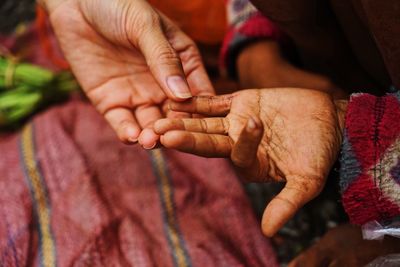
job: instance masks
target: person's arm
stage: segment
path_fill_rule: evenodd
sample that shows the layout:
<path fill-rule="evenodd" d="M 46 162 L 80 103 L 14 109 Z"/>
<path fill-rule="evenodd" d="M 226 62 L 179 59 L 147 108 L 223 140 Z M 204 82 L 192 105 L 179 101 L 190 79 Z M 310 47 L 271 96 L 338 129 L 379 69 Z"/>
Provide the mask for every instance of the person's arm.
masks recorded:
<path fill-rule="evenodd" d="M 213 95 L 214 91 L 203 65 L 200 54 L 194 42 L 166 17 L 144 0 L 131 1 L 127 0 L 112 1 L 106 0 L 40 0 L 49 13 L 50 21 L 66 59 L 70 64 L 72 70 L 84 91 L 93 104 L 109 123 L 123 142 L 130 144 L 139 142 L 142 146 L 149 149 L 155 147 L 159 137 L 153 132 L 152 127 L 154 121 L 168 115 L 164 113 L 164 106 L 168 98 L 181 101 L 196 95 Z"/>
<path fill-rule="evenodd" d="M 221 67 L 223 68 L 230 78 L 238 78 L 237 62 L 238 57 L 245 48 L 254 43 L 264 40 L 268 40 L 272 43 L 276 43 L 283 39 L 283 34 L 270 20 L 265 17 L 247 0 L 226 0 L 226 6 L 229 30 L 226 34 L 223 44 L 220 57 Z"/>
<path fill-rule="evenodd" d="M 264 16 L 248 1 L 234 0 L 229 0 L 227 6 L 230 29 L 226 36 L 221 55 L 221 60 L 222 66 L 228 73 L 231 78 L 237 79 L 242 89 L 253 88 L 268 88 L 285 87 L 306 88 L 318 90 L 329 93 L 336 99 L 344 99 L 348 97 L 346 93 L 335 85 L 328 77 L 308 71 L 302 69 L 294 64 L 285 53 L 294 49 L 290 44 L 290 41 L 280 29 Z"/>

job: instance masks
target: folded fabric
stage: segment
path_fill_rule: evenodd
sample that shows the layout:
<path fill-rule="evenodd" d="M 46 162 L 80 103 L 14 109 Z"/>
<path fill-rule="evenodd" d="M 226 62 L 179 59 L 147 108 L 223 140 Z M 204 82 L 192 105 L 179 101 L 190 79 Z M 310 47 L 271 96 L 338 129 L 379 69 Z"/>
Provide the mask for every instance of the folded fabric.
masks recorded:
<path fill-rule="evenodd" d="M 147 152 L 138 146 L 127 146 L 120 143 L 110 128 L 90 105 L 75 101 L 52 109 L 38 116 L 18 133 L 0 136 L 0 217 L 0 261 L 3 266 L 221 266 L 277 266 L 275 255 L 268 240 L 264 238 L 240 183 L 228 162 L 220 159 L 205 159 L 172 151 L 158 150 Z"/>

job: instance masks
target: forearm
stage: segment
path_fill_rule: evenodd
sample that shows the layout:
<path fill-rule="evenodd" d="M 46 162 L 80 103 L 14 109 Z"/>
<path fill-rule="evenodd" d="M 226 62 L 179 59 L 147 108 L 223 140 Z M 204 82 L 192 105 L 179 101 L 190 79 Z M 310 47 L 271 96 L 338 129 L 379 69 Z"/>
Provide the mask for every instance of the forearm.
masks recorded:
<path fill-rule="evenodd" d="M 288 41 L 284 35 L 269 19 L 265 17 L 248 1 L 228 0 L 227 6 L 230 30 L 226 37 L 222 51 L 221 63 L 230 77 L 238 80 L 242 89 L 252 88 L 293 87 L 314 89 L 329 93 L 336 99 L 344 99 L 349 97 L 343 91 L 336 87 L 328 77 L 305 71 L 291 64 L 283 55 L 281 51 L 281 46 Z"/>
<path fill-rule="evenodd" d="M 336 99 L 346 99 L 349 97 L 341 90 L 327 77 L 314 73 L 303 70 L 295 66 L 282 55 L 280 44 L 272 40 L 261 40 L 248 45 L 243 49 L 237 58 L 236 66 L 239 80 L 242 88 L 273 88 L 286 87 L 305 88 L 317 90 L 325 92 L 331 95 Z"/>

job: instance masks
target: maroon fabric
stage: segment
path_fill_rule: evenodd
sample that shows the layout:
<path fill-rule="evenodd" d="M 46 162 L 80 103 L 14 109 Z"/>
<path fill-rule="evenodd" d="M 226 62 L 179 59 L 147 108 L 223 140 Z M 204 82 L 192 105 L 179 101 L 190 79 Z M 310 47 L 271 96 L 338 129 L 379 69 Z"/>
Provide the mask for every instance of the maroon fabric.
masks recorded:
<path fill-rule="evenodd" d="M 263 236 L 240 184 L 227 161 L 218 159 L 205 159 L 172 151 L 146 152 L 138 146 L 126 146 L 120 143 L 109 127 L 90 105 L 75 101 L 53 109 L 35 118 L 31 124 L 20 133 L 0 137 L 0 217 L 0 262 L 5 266 L 203 266 L 277 266 L 275 255 L 268 241 Z M 29 158 L 29 145 L 32 144 L 34 165 Z M 47 213 L 51 224 L 44 225 Z M 40 178 L 38 183 L 33 182 L 36 176 Z"/>

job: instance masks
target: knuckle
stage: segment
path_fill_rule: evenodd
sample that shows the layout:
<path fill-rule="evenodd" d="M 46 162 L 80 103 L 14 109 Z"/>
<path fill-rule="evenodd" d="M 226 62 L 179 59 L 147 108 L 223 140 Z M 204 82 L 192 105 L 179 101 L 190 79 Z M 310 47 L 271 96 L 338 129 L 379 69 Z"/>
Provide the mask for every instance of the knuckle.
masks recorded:
<path fill-rule="evenodd" d="M 208 124 L 206 120 L 204 119 L 200 119 L 200 125 L 201 131 L 207 133 L 208 131 Z"/>
<path fill-rule="evenodd" d="M 185 47 L 181 53 L 181 56 L 184 61 L 188 61 L 188 62 L 200 64 L 202 63 L 202 58 L 201 60 L 200 52 L 196 44 L 191 41 L 188 41 L 188 43 Z"/>
<path fill-rule="evenodd" d="M 177 64 L 179 63 L 179 59 L 177 53 L 171 46 L 167 45 L 163 45 L 163 46 L 156 47 L 155 52 L 158 56 L 160 63 L 163 63 L 168 64 L 172 62 L 172 63 Z"/>
<path fill-rule="evenodd" d="M 153 59 L 148 59 L 148 62 L 147 62 L 150 67 L 158 65 L 176 66 L 180 66 L 180 61 L 178 56 L 176 52 L 171 46 L 167 45 L 160 45 L 154 48 L 154 54 L 157 56 Z"/>

